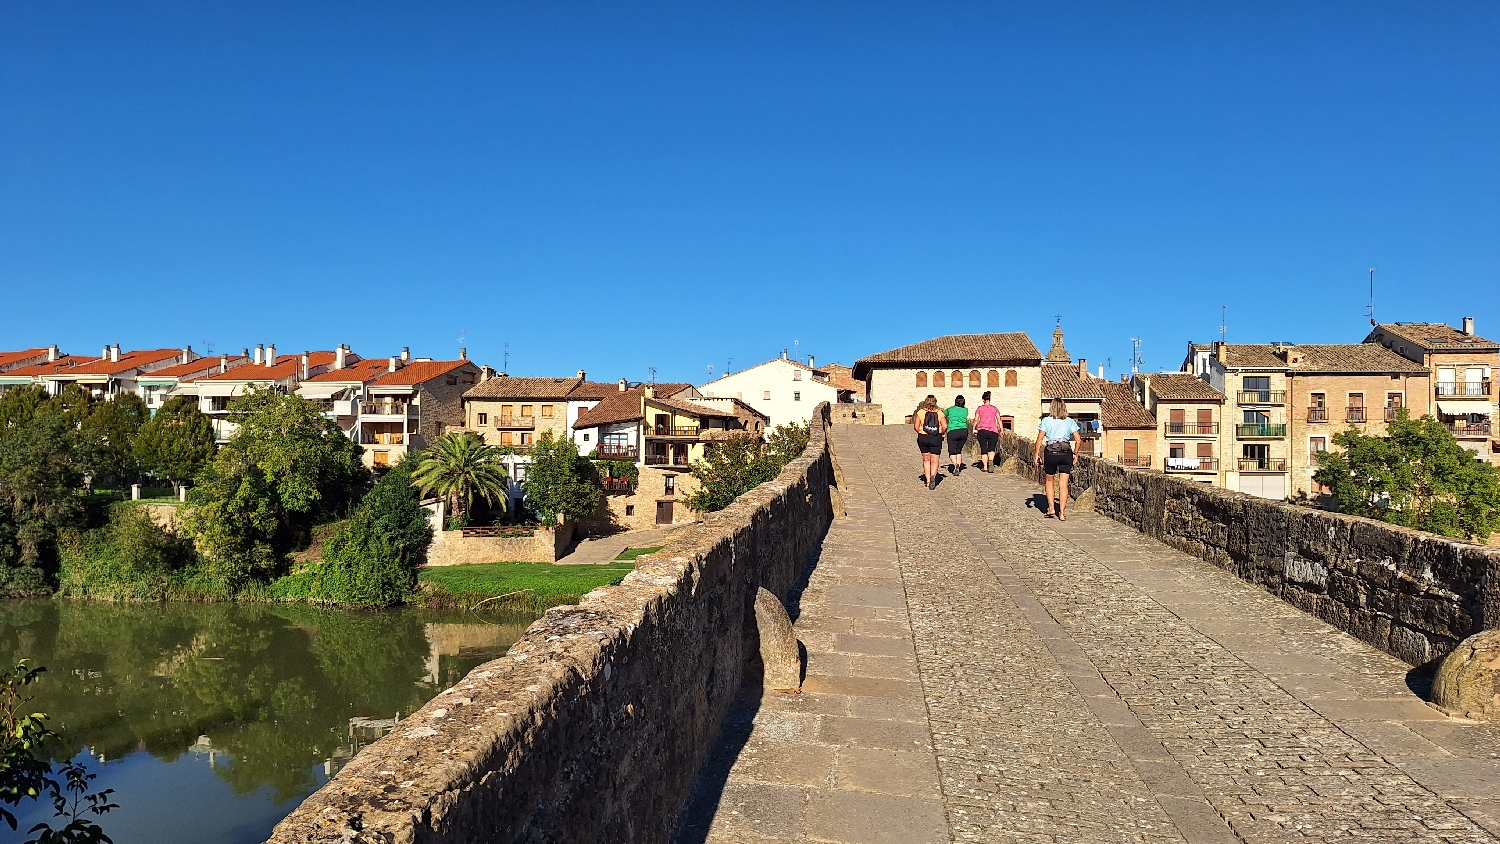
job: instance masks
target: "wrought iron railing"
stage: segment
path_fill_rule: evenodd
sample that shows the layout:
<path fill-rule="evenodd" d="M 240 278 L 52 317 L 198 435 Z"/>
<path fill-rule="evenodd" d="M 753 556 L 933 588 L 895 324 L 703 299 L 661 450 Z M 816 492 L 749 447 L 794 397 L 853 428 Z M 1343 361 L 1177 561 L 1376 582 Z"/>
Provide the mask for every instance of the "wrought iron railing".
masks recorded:
<path fill-rule="evenodd" d="M 1150 455 L 1146 455 L 1126 456 L 1122 455 L 1116 457 L 1116 462 L 1129 467 L 1146 468 L 1152 466 L 1152 459 Z"/>
<path fill-rule="evenodd" d="M 653 455 L 647 454 L 644 459 L 645 466 L 661 466 L 665 465 L 686 467 L 690 464 L 686 455 Z"/>
<path fill-rule="evenodd" d="M 1238 469 L 1242 472 L 1287 472 L 1287 458 L 1239 458 L 1238 463 Z"/>
<path fill-rule="evenodd" d="M 1219 423 L 1178 423 L 1168 422 L 1165 426 L 1165 433 L 1172 435 L 1194 436 L 1215 435 L 1219 433 Z"/>
<path fill-rule="evenodd" d="M 1367 421 L 1365 408 L 1361 407 L 1351 407 L 1347 409 L 1346 421 L 1352 423 L 1363 423 Z"/>
<path fill-rule="evenodd" d="M 1286 391 L 1271 391 L 1267 390 L 1259 391 L 1239 391 L 1237 397 L 1238 404 L 1280 405 L 1286 403 Z"/>
<path fill-rule="evenodd" d="M 1483 397 L 1491 394 L 1491 380 L 1458 382 L 1440 382 L 1435 385 L 1435 394 L 1439 397 Z"/>
<path fill-rule="evenodd" d="M 696 426 L 671 427 L 673 426 L 656 425 L 651 430 L 651 435 L 659 437 L 695 437 L 699 435 L 700 428 Z"/>
<path fill-rule="evenodd" d="M 1492 426 L 1490 422 L 1484 422 L 1473 424 L 1451 424 L 1447 427 L 1453 432 L 1456 437 L 1470 437 L 1489 436 L 1492 432 Z"/>
<path fill-rule="evenodd" d="M 1328 410 L 1325 406 L 1324 408 L 1310 408 L 1307 412 L 1307 417 L 1306 421 L 1310 423 L 1324 423 L 1328 422 L 1329 418 Z"/>
<path fill-rule="evenodd" d="M 1236 425 L 1236 435 L 1240 438 L 1280 438 L 1285 437 L 1287 427 L 1285 423 L 1272 423 L 1270 424 L 1244 424 Z"/>
<path fill-rule="evenodd" d="M 593 455 L 596 459 L 621 460 L 637 460 L 639 452 L 637 446 L 621 446 L 600 444 L 596 449 Z"/>

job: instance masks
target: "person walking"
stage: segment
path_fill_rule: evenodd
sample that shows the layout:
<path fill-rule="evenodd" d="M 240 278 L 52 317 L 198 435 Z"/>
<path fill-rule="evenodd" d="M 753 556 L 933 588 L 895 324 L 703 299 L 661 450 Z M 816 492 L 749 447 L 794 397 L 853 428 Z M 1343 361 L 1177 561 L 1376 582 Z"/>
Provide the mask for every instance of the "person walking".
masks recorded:
<path fill-rule="evenodd" d="M 935 488 L 940 468 L 940 461 L 943 439 L 943 435 L 947 430 L 946 415 L 939 411 L 938 403 L 934 395 L 929 394 L 913 414 L 913 426 L 917 434 L 917 444 L 923 460 L 923 474 L 929 490 Z"/>
<path fill-rule="evenodd" d="M 1069 418 L 1065 402 L 1059 398 L 1051 402 L 1048 416 L 1043 417 L 1039 425 L 1034 456 L 1035 464 L 1045 471 L 1045 490 L 1047 506 L 1044 515 L 1050 518 L 1055 514 L 1060 521 L 1066 521 L 1066 511 L 1068 503 L 1068 485 L 1071 473 L 1076 461 L 1075 453 L 1081 446 L 1080 427 L 1076 421 Z M 1057 499 L 1054 505 L 1054 478 L 1056 482 Z"/>
<path fill-rule="evenodd" d="M 945 410 L 949 459 L 949 473 L 956 476 L 964 469 L 963 451 L 970 434 L 971 419 L 964 396 L 959 395 L 954 398 L 954 405 Z"/>
<path fill-rule="evenodd" d="M 997 408 L 991 404 L 991 391 L 985 391 L 982 395 L 982 403 L 974 412 L 974 431 L 981 454 L 981 470 L 987 473 L 994 473 L 993 462 L 999 440 L 999 413 Z"/>

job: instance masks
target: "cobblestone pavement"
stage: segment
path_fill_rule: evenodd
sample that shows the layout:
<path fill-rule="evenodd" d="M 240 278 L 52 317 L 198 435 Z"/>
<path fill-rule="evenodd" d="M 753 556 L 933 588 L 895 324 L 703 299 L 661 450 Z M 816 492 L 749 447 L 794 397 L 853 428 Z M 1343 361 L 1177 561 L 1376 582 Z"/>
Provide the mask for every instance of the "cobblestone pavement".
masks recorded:
<path fill-rule="evenodd" d="M 1410 668 L 1226 573 L 1097 515 L 1074 512 L 1066 523 L 1045 519 L 1031 504 L 1038 488 L 1021 478 L 967 471 L 929 491 L 919 482 L 920 462 L 904 427 L 839 427 L 832 440 L 846 478 L 850 518 L 836 520 L 801 602 L 796 628 L 809 653 L 806 695 L 743 695 L 692 802 L 680 841 L 924 842 L 1290 842 L 1500 842 L 1500 730 L 1444 717 L 1407 688 Z"/>

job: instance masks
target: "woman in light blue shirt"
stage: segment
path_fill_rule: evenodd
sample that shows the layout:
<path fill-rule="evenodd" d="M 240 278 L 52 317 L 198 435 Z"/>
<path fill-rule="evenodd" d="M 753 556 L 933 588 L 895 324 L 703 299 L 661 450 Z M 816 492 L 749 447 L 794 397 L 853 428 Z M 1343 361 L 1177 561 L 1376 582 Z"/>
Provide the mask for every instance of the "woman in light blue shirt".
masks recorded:
<path fill-rule="evenodd" d="M 1075 452 L 1081 448 L 1080 427 L 1076 421 L 1069 418 L 1065 403 L 1060 399 L 1055 399 L 1051 402 L 1049 415 L 1043 417 L 1039 425 L 1035 448 L 1034 459 L 1037 466 L 1045 471 L 1046 516 L 1050 518 L 1055 513 L 1060 521 L 1066 521 L 1066 514 L 1070 474 L 1076 461 Z M 1054 505 L 1054 478 L 1056 478 L 1057 498 Z"/>

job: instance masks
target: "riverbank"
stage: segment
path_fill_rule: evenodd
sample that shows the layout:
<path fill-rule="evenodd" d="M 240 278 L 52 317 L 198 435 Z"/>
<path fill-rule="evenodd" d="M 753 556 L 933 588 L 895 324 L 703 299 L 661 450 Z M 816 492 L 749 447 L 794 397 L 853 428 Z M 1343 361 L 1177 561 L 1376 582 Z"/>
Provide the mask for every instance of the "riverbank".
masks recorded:
<path fill-rule="evenodd" d="M 479 604 L 514 611 L 540 613 L 551 607 L 576 603 L 585 594 L 601 586 L 617 584 L 634 569 L 636 558 L 660 549 L 656 547 L 626 548 L 612 562 L 601 564 L 560 566 L 556 564 L 503 562 L 427 568 L 418 573 L 418 588 L 411 601 L 413 605 L 429 609 L 468 608 Z"/>

